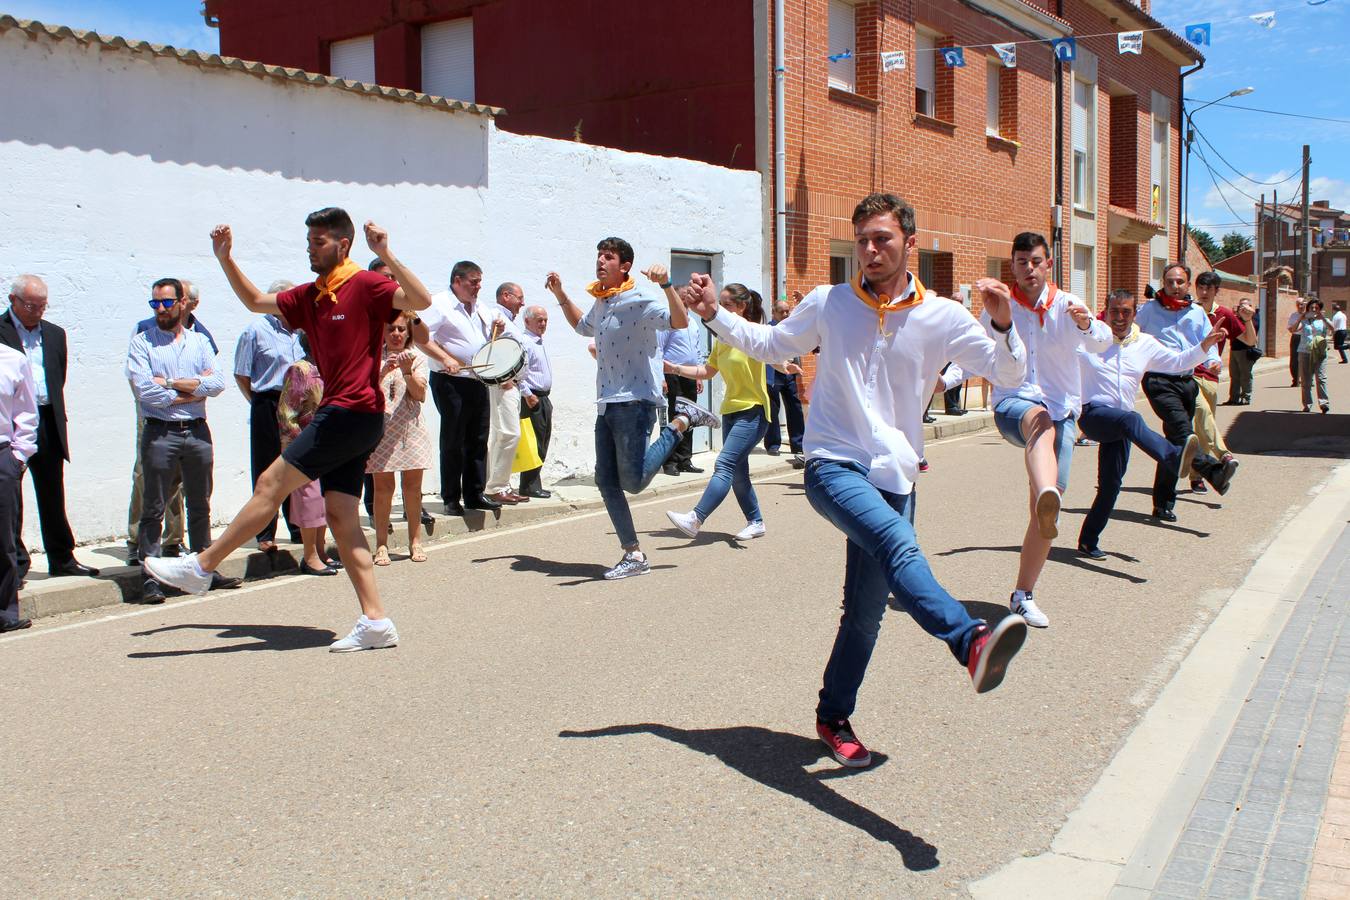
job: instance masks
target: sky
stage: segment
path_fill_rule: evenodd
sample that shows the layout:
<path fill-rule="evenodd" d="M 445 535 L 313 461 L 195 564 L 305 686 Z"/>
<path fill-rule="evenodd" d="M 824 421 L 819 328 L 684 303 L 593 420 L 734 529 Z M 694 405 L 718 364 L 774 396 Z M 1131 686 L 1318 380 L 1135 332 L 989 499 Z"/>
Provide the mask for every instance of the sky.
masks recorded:
<path fill-rule="evenodd" d="M 1239 88 L 1254 87 L 1254 93 L 1223 103 L 1343 120 L 1328 122 L 1242 110 L 1218 104 L 1197 112 L 1193 124 L 1214 149 L 1197 137 L 1195 144 L 1218 175 L 1213 180 L 1204 163 L 1193 150 L 1188 188 L 1191 224 L 1218 236 L 1234 230 L 1250 234 L 1256 197 L 1279 190 L 1282 199 L 1300 187 L 1301 146 L 1311 145 L 1310 200 L 1326 199 L 1343 209 L 1350 209 L 1350 93 L 1345 87 L 1343 58 L 1350 39 L 1350 0 L 1152 0 L 1152 15 L 1181 34 L 1189 23 L 1212 23 L 1212 45 L 1201 48 L 1207 60 L 1203 69 L 1185 80 L 1190 110 Z M 218 51 L 218 33 L 204 24 L 197 0 L 0 0 L 0 10 L 16 16 L 210 52 Z M 1274 10 L 1276 26 L 1268 30 L 1249 20 L 1249 15 Z"/>

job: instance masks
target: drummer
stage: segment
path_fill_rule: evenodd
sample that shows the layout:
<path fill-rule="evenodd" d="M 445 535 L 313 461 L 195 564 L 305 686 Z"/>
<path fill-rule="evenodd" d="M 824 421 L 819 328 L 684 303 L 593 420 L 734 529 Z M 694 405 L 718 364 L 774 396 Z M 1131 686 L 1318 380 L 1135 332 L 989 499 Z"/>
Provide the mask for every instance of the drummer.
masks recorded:
<path fill-rule="evenodd" d="M 657 264 L 642 273 L 665 292 L 665 305 L 653 298 L 630 277 L 635 255 L 630 243 L 618 237 L 608 237 L 597 244 L 596 280 L 586 288 L 594 303 L 586 314 L 567 296 L 557 272 L 548 273 L 545 286 L 556 296 L 565 318 L 578 334 L 595 339 L 597 367 L 596 482 L 624 552 L 621 561 L 603 574 L 608 581 L 649 573 L 650 565 L 640 548 L 625 492 L 638 493 L 649 484 L 689 427 L 720 424 L 713 415 L 685 398 L 678 398 L 675 416 L 651 445 L 647 443 L 663 400 L 663 362 L 657 342 L 658 332 L 687 328 L 688 320 L 684 306 L 672 286 L 667 267 Z"/>
<path fill-rule="evenodd" d="M 464 516 L 465 509 L 500 510 L 501 503 L 485 495 L 491 399 L 488 386 L 468 367 L 483 344 L 515 328 L 495 303 L 478 301 L 484 275 L 478 264 L 465 260 L 456 263 L 451 272 L 450 289 L 433 295 L 431 307 L 414 320 L 411 331 L 415 345 L 430 358 L 430 392 L 441 419 L 439 442 L 441 491 L 447 515 Z"/>

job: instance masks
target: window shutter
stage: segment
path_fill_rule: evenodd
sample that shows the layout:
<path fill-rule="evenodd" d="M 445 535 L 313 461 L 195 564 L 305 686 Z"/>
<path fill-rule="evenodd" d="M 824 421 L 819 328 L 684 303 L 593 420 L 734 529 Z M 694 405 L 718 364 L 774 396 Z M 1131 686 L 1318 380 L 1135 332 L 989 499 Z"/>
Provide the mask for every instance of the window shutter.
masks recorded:
<path fill-rule="evenodd" d="M 351 39 L 333 42 L 330 46 L 330 74 L 335 77 L 370 84 L 376 84 L 374 40 L 372 34 Z"/>
<path fill-rule="evenodd" d="M 830 86 L 853 92 L 856 88 L 856 31 L 855 10 L 852 4 L 843 0 L 831 0 L 829 7 L 828 32 L 830 44 L 827 55 L 836 55 L 846 50 L 851 52 L 849 58 L 829 61 L 829 80 Z"/>
<path fill-rule="evenodd" d="M 427 94 L 469 102 L 475 102 L 473 25 L 471 16 L 425 25 L 421 30 L 422 91 Z"/>
<path fill-rule="evenodd" d="M 1072 116 L 1072 148 L 1087 154 L 1088 148 L 1088 135 L 1089 125 L 1088 120 L 1091 84 L 1074 79 L 1074 86 Z"/>
<path fill-rule="evenodd" d="M 993 135 L 999 134 L 1000 114 L 1000 74 L 1001 64 L 996 57 L 986 57 L 986 133 Z"/>

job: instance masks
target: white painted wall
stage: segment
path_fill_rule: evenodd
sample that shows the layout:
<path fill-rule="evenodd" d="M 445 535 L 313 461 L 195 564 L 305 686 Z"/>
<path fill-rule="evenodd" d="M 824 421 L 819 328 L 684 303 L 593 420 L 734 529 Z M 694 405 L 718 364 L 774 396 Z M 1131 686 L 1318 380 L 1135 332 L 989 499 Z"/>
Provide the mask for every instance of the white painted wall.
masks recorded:
<path fill-rule="evenodd" d="M 393 250 L 434 290 L 445 289 L 453 261 L 469 257 L 484 267 L 487 290 L 507 279 L 523 285 L 527 302 L 550 308 L 549 348 L 556 376 L 554 450 L 545 477 L 591 472 L 594 364 L 542 286 L 546 271 L 556 268 L 577 300 L 593 275 L 594 244 L 613 233 L 635 244 L 639 266 L 668 260 L 671 249 L 721 253 L 714 273 L 753 284 L 762 283 L 761 198 L 759 174 L 496 131 L 489 119 L 319 87 L 287 83 L 67 41 L 37 40 L 11 30 L 0 35 L 0 83 L 21 88 L 0 92 L 0 167 L 9 181 L 0 209 L 0 276 L 32 271 L 47 280 L 52 294 L 48 317 L 69 331 L 71 364 L 67 391 L 73 458 L 66 478 L 70 519 L 82 543 L 123 534 L 134 449 L 134 408 L 122 373 L 128 335 L 148 311 L 149 284 L 166 275 L 189 278 L 203 289 L 199 315 L 222 345 L 221 367 L 232 367 L 234 343 L 250 317 L 231 294 L 210 252 L 208 230 L 222 220 L 234 228 L 236 259 L 260 286 L 278 278 L 307 279 L 303 217 L 320 206 L 343 205 L 358 223 L 370 217 L 390 229 Z M 217 446 L 212 518 L 226 520 L 249 495 L 246 405 L 233 387 L 207 411 Z M 25 540 L 38 547 L 36 507 L 28 487 Z M 371 257 L 358 237 L 358 262 Z"/>

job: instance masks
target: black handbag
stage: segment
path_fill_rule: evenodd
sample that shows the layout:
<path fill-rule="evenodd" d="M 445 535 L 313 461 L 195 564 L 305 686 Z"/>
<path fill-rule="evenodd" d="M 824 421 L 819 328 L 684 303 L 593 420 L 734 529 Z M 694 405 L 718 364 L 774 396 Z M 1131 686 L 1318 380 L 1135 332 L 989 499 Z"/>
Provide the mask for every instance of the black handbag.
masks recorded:
<path fill-rule="evenodd" d="M 1263 357 L 1263 351 L 1257 346 L 1252 345 L 1246 348 L 1249 360 L 1254 363 Z"/>

